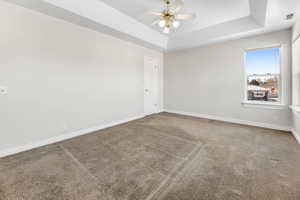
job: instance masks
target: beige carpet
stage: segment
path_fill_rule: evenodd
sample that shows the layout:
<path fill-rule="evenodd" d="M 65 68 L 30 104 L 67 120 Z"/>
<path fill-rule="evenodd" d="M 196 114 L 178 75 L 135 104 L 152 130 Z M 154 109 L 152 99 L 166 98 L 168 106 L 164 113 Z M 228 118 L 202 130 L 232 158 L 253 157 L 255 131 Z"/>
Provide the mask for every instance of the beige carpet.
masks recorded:
<path fill-rule="evenodd" d="M 0 160 L 0 200 L 237 200 L 300 200 L 300 146 L 290 133 L 189 117 L 165 113 L 161 113 L 128 123 L 63 142 L 5 158 Z"/>

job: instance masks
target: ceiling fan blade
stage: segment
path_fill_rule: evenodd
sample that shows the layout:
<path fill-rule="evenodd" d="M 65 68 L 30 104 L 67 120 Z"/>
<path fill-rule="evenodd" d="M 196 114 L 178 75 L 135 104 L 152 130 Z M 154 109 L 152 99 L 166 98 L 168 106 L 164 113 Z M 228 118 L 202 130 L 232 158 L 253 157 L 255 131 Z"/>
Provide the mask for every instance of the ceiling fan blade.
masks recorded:
<path fill-rule="evenodd" d="M 161 16 L 164 14 L 162 12 L 154 11 L 148 11 L 147 14 L 158 15 L 156 16 Z"/>
<path fill-rule="evenodd" d="M 196 18 L 196 14 L 192 13 L 194 14 L 179 14 L 175 15 L 175 18 L 178 20 L 188 20 L 195 19 Z"/>
<path fill-rule="evenodd" d="M 170 6 L 169 11 L 174 14 L 178 12 L 183 8 L 184 4 L 184 0 L 175 0 L 175 2 Z"/>

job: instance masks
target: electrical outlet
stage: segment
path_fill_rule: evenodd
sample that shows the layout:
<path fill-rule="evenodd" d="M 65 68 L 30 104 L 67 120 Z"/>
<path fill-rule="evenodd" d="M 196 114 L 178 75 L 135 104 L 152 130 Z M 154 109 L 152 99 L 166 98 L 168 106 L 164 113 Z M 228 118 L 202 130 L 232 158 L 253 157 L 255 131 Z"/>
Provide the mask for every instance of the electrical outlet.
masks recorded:
<path fill-rule="evenodd" d="M 7 94 L 8 90 L 7 87 L 3 86 L 0 86 L 0 95 L 4 95 Z"/>

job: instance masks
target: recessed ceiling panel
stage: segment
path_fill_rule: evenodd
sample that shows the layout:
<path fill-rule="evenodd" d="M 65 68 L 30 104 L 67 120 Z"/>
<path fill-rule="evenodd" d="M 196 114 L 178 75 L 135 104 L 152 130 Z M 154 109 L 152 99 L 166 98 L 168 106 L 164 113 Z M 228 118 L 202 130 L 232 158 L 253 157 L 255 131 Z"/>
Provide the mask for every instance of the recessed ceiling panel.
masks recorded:
<path fill-rule="evenodd" d="M 249 0 L 185 0 L 185 5 L 181 12 L 188 13 L 196 13 L 197 15 L 196 20 L 190 21 L 182 22 L 180 28 L 176 30 L 172 30 L 173 32 L 180 33 L 188 32 L 201 29 L 226 22 L 245 17 L 250 15 L 250 11 Z M 151 23 L 158 17 L 147 14 L 147 11 L 152 10 L 157 11 L 161 11 L 165 8 L 163 0 L 132 0 L 128 1 L 122 0 L 99 0 L 115 8 L 124 13 L 149 26 L 151 26 Z M 151 27 L 159 31 L 162 30 L 155 26 Z"/>

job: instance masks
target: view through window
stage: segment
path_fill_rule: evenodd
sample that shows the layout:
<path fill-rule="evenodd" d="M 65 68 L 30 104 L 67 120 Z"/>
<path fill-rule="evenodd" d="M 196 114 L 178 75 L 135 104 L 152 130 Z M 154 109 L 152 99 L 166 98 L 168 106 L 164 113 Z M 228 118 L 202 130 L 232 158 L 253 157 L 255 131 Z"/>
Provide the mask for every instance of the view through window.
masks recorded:
<path fill-rule="evenodd" d="M 267 48 L 269 49 L 250 50 L 246 52 L 246 62 L 247 84 L 247 101 L 259 101 L 279 103 L 280 101 L 280 48 Z"/>

